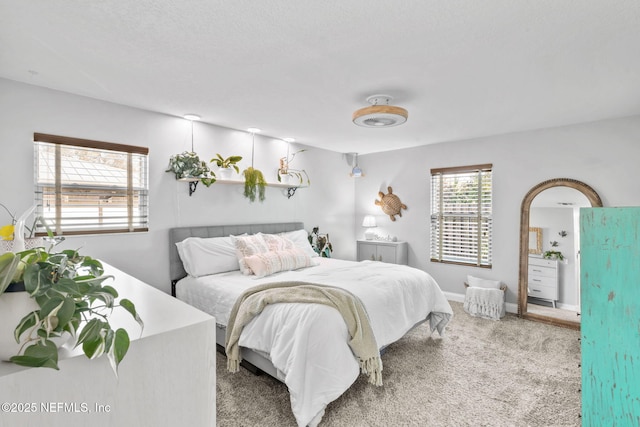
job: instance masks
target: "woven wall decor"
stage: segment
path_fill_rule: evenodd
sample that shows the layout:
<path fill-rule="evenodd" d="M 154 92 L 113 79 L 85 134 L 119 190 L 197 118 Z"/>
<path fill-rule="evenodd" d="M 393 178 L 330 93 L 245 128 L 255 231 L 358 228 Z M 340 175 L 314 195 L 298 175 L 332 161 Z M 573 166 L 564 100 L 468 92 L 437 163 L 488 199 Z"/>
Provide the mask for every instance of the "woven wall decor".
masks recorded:
<path fill-rule="evenodd" d="M 392 221 L 396 221 L 395 215 L 402 216 L 401 209 L 407 209 L 407 206 L 400 201 L 399 197 L 392 193 L 392 187 L 388 186 L 388 195 L 380 192 L 378 194 L 381 200 L 375 200 L 375 205 L 381 206 L 381 208 L 384 213 L 389 215 Z"/>

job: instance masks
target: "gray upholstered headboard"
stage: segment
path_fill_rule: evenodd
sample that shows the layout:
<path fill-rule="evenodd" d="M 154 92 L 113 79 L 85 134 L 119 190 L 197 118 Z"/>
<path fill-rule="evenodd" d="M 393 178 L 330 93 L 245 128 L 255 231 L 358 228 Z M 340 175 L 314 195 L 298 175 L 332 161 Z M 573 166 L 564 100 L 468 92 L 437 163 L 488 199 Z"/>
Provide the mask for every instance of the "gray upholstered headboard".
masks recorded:
<path fill-rule="evenodd" d="M 259 232 L 268 233 L 276 233 L 299 230 L 304 228 L 303 222 L 288 222 L 285 223 L 251 224 L 202 226 L 171 228 L 169 231 L 169 250 L 170 276 L 172 283 L 172 294 L 174 294 L 174 287 L 176 282 L 187 275 L 180 258 L 175 244 L 189 237 L 220 237 L 232 235 L 237 235 L 245 233 L 254 234 Z"/>

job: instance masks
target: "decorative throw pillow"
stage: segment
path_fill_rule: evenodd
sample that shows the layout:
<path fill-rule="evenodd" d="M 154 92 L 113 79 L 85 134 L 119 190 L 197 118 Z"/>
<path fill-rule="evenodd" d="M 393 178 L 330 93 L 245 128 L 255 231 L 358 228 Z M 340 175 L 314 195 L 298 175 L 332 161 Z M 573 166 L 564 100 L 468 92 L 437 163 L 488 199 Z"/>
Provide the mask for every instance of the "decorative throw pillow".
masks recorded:
<path fill-rule="evenodd" d="M 197 237 L 191 237 L 175 244 L 186 272 L 190 275 L 195 277 L 237 270 L 239 269 L 237 255 L 236 257 L 235 247 L 230 237 L 201 238 Z"/>
<path fill-rule="evenodd" d="M 305 253 L 311 257 L 319 257 L 319 254 L 314 251 L 308 239 L 309 234 L 305 229 L 301 229 L 295 231 L 279 233 L 278 235 L 288 239 L 292 241 L 296 247 L 302 249 Z"/>
<path fill-rule="evenodd" d="M 282 271 L 287 271 L 316 265 L 313 260 L 300 249 L 296 248 L 288 250 L 274 251 L 260 253 L 250 256 L 244 258 L 244 260 L 255 276 L 259 278 L 264 277 Z"/>
<path fill-rule="evenodd" d="M 234 244 L 237 258 L 241 272 L 246 275 L 252 274 L 250 267 L 246 264 L 245 258 L 254 255 L 265 252 L 269 252 L 269 247 L 262 234 L 253 234 L 255 235 L 239 236 L 231 236 L 232 241 Z"/>
<path fill-rule="evenodd" d="M 495 289 L 500 289 L 501 282 L 493 280 L 483 279 L 468 275 L 467 278 L 467 282 L 470 287 L 477 287 Z"/>
<path fill-rule="evenodd" d="M 279 235 L 270 234 L 266 234 L 258 233 L 262 235 L 269 248 L 270 251 L 278 251 L 295 249 L 296 247 L 295 243 L 289 239 L 283 236 Z"/>

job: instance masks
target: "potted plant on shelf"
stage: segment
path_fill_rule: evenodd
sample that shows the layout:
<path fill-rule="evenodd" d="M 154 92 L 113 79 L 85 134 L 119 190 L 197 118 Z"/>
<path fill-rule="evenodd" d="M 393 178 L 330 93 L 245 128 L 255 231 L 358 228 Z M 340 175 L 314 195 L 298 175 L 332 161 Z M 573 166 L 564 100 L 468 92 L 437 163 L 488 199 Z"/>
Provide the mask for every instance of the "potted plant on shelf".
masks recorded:
<path fill-rule="evenodd" d="M 261 171 L 252 167 L 249 167 L 242 172 L 245 180 L 244 187 L 244 196 L 252 202 L 254 202 L 257 196 L 261 202 L 265 200 L 265 191 L 267 183 Z"/>
<path fill-rule="evenodd" d="M 232 168 L 237 172 L 235 173 L 241 173 L 237 164 L 241 159 L 242 161 L 242 156 L 231 156 L 224 159 L 218 152 L 215 158 L 211 159 L 210 163 L 214 163 L 219 167 L 218 172 L 220 179 L 230 179 L 233 171 Z"/>
<path fill-rule="evenodd" d="M 102 283 L 114 276 L 106 276 L 101 262 L 88 256 L 83 256 L 74 250 L 66 250 L 52 254 L 53 244 L 50 249 L 36 248 L 19 252 L 6 252 L 0 256 L 0 303 L 3 307 L 3 325 L 1 340 L 9 338 L 17 344 L 12 347 L 6 344 L 0 345 L 0 351 L 10 353 L 17 347 L 16 353 L 2 356 L 21 366 L 58 368 L 59 351 L 64 346 L 71 344 L 75 347 L 81 346 L 84 353 L 90 360 L 106 354 L 116 375 L 118 366 L 126 354 L 130 344 L 129 333 L 123 327 L 114 331 L 109 322 L 109 318 L 113 310 L 119 307 L 130 313 L 142 329 L 143 324 L 133 302 L 127 299 L 121 299 L 117 303 L 118 293 L 114 288 Z M 7 319 L 8 314 L 4 309 L 9 308 L 15 313 L 21 299 L 24 309 L 14 323 Z M 3 336 L 15 327 L 11 337 Z"/>
<path fill-rule="evenodd" d="M 185 152 L 171 156 L 169 161 L 169 165 L 166 172 L 173 172 L 177 180 L 183 179 L 199 181 L 208 187 L 216 181 L 215 175 L 209 168 L 206 162 L 200 160 L 198 155 L 194 152 L 185 151 Z"/>
<path fill-rule="evenodd" d="M 294 179 L 297 183 L 297 185 L 302 185 L 306 181 L 307 185 L 310 185 L 310 180 L 308 175 L 305 170 L 295 169 L 290 168 L 291 163 L 297 154 L 298 154 L 307 150 L 302 149 L 279 159 L 278 177 L 278 181 L 285 184 L 290 183 L 291 179 Z"/>

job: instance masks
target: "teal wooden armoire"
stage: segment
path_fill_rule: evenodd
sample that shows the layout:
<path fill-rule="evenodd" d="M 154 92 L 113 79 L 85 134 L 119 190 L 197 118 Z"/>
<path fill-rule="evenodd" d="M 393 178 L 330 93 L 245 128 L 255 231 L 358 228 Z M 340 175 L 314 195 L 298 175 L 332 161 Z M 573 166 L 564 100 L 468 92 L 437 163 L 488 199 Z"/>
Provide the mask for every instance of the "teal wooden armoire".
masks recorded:
<path fill-rule="evenodd" d="M 640 207 L 624 208 L 585 208 L 580 210 L 581 298 L 582 410 L 582 425 L 586 427 L 595 426 L 640 426 Z"/>

